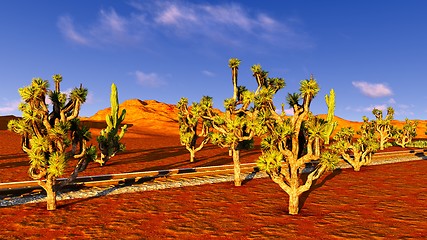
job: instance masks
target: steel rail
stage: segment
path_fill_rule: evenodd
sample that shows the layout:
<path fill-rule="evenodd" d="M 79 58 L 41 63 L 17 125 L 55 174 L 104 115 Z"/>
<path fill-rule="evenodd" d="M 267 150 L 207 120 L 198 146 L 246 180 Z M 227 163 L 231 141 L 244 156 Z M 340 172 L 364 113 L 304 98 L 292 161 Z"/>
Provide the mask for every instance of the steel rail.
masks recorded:
<path fill-rule="evenodd" d="M 65 187 L 74 188 L 111 186 L 125 184 L 129 185 L 134 184 L 139 184 L 151 181 L 174 180 L 182 178 L 190 178 L 220 175 L 233 174 L 234 170 L 233 165 L 222 165 L 218 166 L 198 167 L 154 171 L 136 172 L 127 173 L 109 174 L 90 176 L 81 176 Z M 0 199 L 8 195 L 14 194 L 26 193 L 35 191 L 38 192 L 43 190 L 39 185 L 37 180 L 32 181 L 25 181 L 0 183 Z M 388 152 L 378 152 L 373 155 L 372 162 L 379 161 L 386 159 L 397 158 L 424 157 L 427 150 L 421 149 L 416 149 L 414 150 L 407 150 Z M 255 163 L 245 163 L 241 165 L 241 173 L 243 174 L 254 173 L 259 171 Z M 66 180 L 65 178 L 59 178 L 59 182 Z"/>

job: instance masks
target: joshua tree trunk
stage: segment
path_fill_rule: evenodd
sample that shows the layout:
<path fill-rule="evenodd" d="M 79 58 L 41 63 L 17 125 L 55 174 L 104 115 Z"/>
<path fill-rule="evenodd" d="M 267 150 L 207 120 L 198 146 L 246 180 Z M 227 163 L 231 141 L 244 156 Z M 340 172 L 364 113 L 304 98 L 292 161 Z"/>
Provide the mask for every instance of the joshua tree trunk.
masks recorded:
<path fill-rule="evenodd" d="M 240 150 L 238 150 L 234 148 L 232 148 L 233 159 L 234 171 L 234 180 L 235 186 L 241 186 L 241 182 L 242 182 L 240 174 L 241 170 L 240 169 Z"/>
<path fill-rule="evenodd" d="M 354 164 L 353 168 L 355 172 L 356 170 L 356 172 L 360 171 L 361 167 L 361 164 Z"/>
<path fill-rule="evenodd" d="M 384 150 L 384 144 L 386 141 L 386 136 L 384 136 L 384 135 L 381 131 L 380 136 L 380 150 Z"/>
<path fill-rule="evenodd" d="M 44 182 L 40 181 L 39 184 L 46 192 L 47 196 L 46 198 L 47 204 L 47 210 L 56 210 L 56 205 L 57 207 L 56 200 L 56 193 L 54 189 L 55 182 L 56 180 L 54 176 L 48 176 L 46 182 Z"/>
<path fill-rule="evenodd" d="M 190 154 L 190 161 L 191 163 L 195 161 L 195 152 L 194 148 L 193 148 L 189 150 Z"/>
<path fill-rule="evenodd" d="M 238 90 L 237 81 L 238 73 L 237 68 L 232 68 L 232 74 L 233 90 L 233 99 L 236 101 L 238 101 Z"/>
<path fill-rule="evenodd" d="M 297 189 L 293 189 L 288 193 L 289 197 L 289 204 L 288 211 L 289 209 L 289 214 L 293 215 L 297 215 L 299 211 L 299 195 Z"/>
<path fill-rule="evenodd" d="M 320 156 L 320 138 L 316 137 L 315 142 L 315 156 Z"/>

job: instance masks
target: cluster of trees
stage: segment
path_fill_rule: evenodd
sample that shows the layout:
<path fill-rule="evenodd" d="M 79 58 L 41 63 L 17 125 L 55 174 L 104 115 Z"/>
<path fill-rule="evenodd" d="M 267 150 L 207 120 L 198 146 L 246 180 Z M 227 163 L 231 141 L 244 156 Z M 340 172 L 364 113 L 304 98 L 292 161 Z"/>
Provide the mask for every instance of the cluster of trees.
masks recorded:
<path fill-rule="evenodd" d="M 256 162 L 259 169 L 263 171 L 289 195 L 289 214 L 299 214 L 299 197 L 311 188 L 312 184 L 329 170 L 335 169 L 341 157 L 353 166 L 355 171 L 359 171 L 362 166 L 370 163 L 375 152 L 388 146 L 393 138 L 395 144 L 404 147 L 411 142 L 416 135 L 417 122 L 406 119 L 402 129 L 392 125 L 394 111 L 390 106 L 385 117 L 379 108 L 372 111 L 375 118 L 371 120 L 364 116 L 362 126 L 357 131 L 350 127 L 343 127 L 336 132 L 338 123 L 334 120 L 335 100 L 335 93 L 333 89 L 324 98 L 329 111 L 325 118 L 314 116 L 310 110 L 311 103 L 321 89 L 312 74 L 309 79 L 301 80 L 298 92 L 288 94 L 285 101 L 293 110 L 293 115 L 286 116 L 283 103 L 279 112 L 273 100 L 278 91 L 286 87 L 284 78 L 271 77 L 259 64 L 251 66 L 252 74 L 257 84 L 256 91 L 250 91 L 244 86 L 238 85 L 239 59 L 233 58 L 229 60 L 232 80 L 233 96 L 224 100 L 224 113 L 213 109 L 213 98 L 206 96 L 189 106 L 188 98 L 183 98 L 177 103 L 180 137 L 180 141 L 190 153 L 190 162 L 196 161 L 196 154 L 209 142 L 228 150 L 234 166 L 234 186 L 241 186 L 242 182 L 240 171 L 240 151 L 252 148 L 254 136 L 261 138 L 261 154 Z M 56 210 L 56 195 L 59 190 L 76 179 L 78 174 L 86 169 L 90 162 L 96 162 L 103 166 L 117 153 L 124 150 L 125 146 L 120 142 L 128 127 L 122 124 L 126 114 L 125 109 L 120 112 L 116 85 L 111 85 L 111 113 L 106 116 L 107 127 L 101 131 L 97 139 L 100 157 L 95 146 L 87 146 L 91 136 L 90 129 L 79 121 L 79 113 L 81 106 L 86 100 L 88 90 L 81 86 L 72 90 L 68 95 L 60 91 L 61 75 L 53 75 L 55 89 L 49 90 L 49 81 L 34 77 L 31 84 L 18 90 L 23 100 L 19 107 L 22 112 L 22 119 L 9 121 L 8 129 L 22 136 L 22 150 L 27 153 L 30 160 L 29 174 L 47 192 L 47 210 Z M 58 181 L 69 164 L 74 164 L 74 170 L 67 179 Z M 309 171 L 303 171 L 308 163 L 314 167 Z M 50 99 L 50 110 L 48 103 Z"/>
<path fill-rule="evenodd" d="M 300 82 L 299 92 L 287 94 L 286 102 L 293 110 L 293 115 L 285 116 L 284 103 L 279 114 L 273 100 L 277 92 L 285 87 L 285 81 L 281 78 L 270 78 L 267 71 L 263 70 L 260 65 L 253 65 L 251 69 L 258 86 L 255 91 L 250 91 L 244 86 L 238 85 L 238 72 L 240 63 L 239 59 L 233 58 L 228 61 L 231 72 L 233 88 L 233 97 L 224 100 L 224 112 L 214 111 L 212 97 L 204 96 L 199 103 L 195 102 L 189 107 L 187 98 L 182 98 L 178 103 L 178 113 L 181 144 L 185 146 L 190 152 L 190 161 L 195 161 L 195 153 L 203 148 L 209 141 L 214 144 L 228 149 L 234 165 L 234 186 L 241 186 L 240 165 L 240 150 L 252 147 L 254 135 L 262 139 L 261 146 L 262 153 L 257 162 L 259 169 L 263 171 L 289 195 L 289 214 L 298 214 L 299 208 L 299 198 L 301 194 L 309 190 L 313 183 L 326 172 L 334 169 L 342 158 L 354 167 L 354 171 L 359 171 L 361 166 L 371 163 L 373 153 L 391 144 L 389 140 L 394 139 L 395 144 L 405 147 L 415 137 L 417 122 L 406 119 L 405 125 L 400 129 L 392 125 L 394 111 L 391 107 L 387 109 L 387 114 L 384 118 L 381 110 L 375 108 L 372 112 L 375 117 L 372 121 L 363 116 L 363 123 L 358 131 L 350 127 L 344 127 L 335 132 L 338 124 L 334 119 L 335 99 L 335 93 L 333 89 L 325 97 L 328 113 L 326 118 L 321 118 L 312 114 L 310 110 L 311 103 L 318 93 L 320 89 L 317 82 L 313 76 Z M 306 164 L 315 165 L 313 169 L 306 174 L 302 170 L 306 168 Z"/>
<path fill-rule="evenodd" d="M 49 90 L 49 82 L 40 78 L 34 78 L 29 86 L 18 89 L 23 101 L 18 108 L 22 111 L 22 118 L 8 122 L 8 129 L 22 136 L 22 150 L 28 155 L 30 162 L 29 175 L 32 179 L 37 180 L 39 184 L 47 193 L 47 210 L 56 210 L 56 195 L 59 190 L 76 179 L 79 173 L 85 170 L 90 162 L 97 162 L 102 166 L 118 152 L 124 150 L 124 146 L 120 141 L 127 129 L 127 125 L 121 126 L 126 114 L 124 109 L 119 116 L 118 92 L 114 83 L 111 87 L 111 114 L 106 116 L 107 128 L 102 130 L 97 140 L 101 154 L 98 159 L 96 146 L 86 146 L 91 137 L 91 133 L 88 127 L 82 124 L 79 119 L 79 113 L 81 106 L 86 100 L 88 90 L 82 87 L 74 88 L 68 96 L 60 90 L 60 84 L 63 80 L 60 74 L 52 76 L 55 86 L 53 90 Z M 66 180 L 58 181 L 59 177 L 64 174 L 68 164 L 74 164 L 74 170 Z M 51 111 L 47 102 L 48 98 L 51 103 Z"/>

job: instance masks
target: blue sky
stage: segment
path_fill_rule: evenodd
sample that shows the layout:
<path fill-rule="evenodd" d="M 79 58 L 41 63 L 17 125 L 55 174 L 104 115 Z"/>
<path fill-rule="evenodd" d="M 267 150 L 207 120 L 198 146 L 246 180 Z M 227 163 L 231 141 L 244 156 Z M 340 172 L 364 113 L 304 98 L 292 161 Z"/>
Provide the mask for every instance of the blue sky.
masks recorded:
<path fill-rule="evenodd" d="M 62 90 L 67 90 L 82 84 L 89 89 L 89 98 L 82 108 L 81 116 L 91 116 L 98 110 L 109 106 L 110 83 L 116 83 L 119 90 L 120 101 L 137 98 L 142 100 L 151 99 L 174 104 L 183 96 L 197 102 L 204 94 L 213 97 L 215 106 L 221 109 L 223 100 L 232 96 L 231 76 L 227 59 L 234 57 L 241 59 L 239 83 L 255 91 L 256 83 L 251 74 L 250 67 L 254 64 L 259 64 L 268 71 L 270 77 L 283 77 L 287 86 L 277 94 L 275 101 L 279 107 L 285 100 L 286 94 L 298 91 L 299 81 L 313 74 L 322 89 L 312 104 L 313 113 L 318 114 L 327 112 L 324 97 L 332 87 L 336 93 L 336 115 L 347 119 L 360 121 L 364 115 L 372 118 L 371 110 L 375 107 L 383 109 L 390 106 L 396 110 L 396 119 L 427 119 L 426 75 L 427 65 L 427 2 L 422 0 L 400 1 L 337 0 L 265 1 L 246 0 L 238 1 L 102 1 L 98 0 L 50 1 L 45 0 L 35 1 L 10 0 L 1 2 L 0 13 L 0 80 L 3 85 L 0 89 L 0 115 L 20 115 L 17 106 L 20 100 L 17 89 L 29 84 L 34 76 L 51 80 L 52 74 L 63 74 Z"/>

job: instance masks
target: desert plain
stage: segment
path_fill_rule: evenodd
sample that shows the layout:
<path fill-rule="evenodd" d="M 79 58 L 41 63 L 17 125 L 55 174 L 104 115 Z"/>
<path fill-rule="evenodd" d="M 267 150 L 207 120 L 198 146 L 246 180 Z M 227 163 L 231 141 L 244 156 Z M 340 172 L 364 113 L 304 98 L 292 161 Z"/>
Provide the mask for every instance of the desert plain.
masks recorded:
<path fill-rule="evenodd" d="M 281 239 L 422 239 L 427 237 L 427 177 L 424 171 L 427 167 L 425 160 L 362 167 L 360 173 L 349 169 L 338 169 L 325 175 L 302 197 L 300 214 L 296 216 L 288 215 L 288 196 L 268 178 L 254 179 L 246 182 L 240 187 L 236 187 L 230 182 L 88 198 L 59 201 L 57 211 L 47 211 L 45 203 L 26 204 L 0 208 L 1 228 L 0 239 Z M 130 127 L 123 140 L 127 150 L 113 158 L 103 167 L 93 163 L 80 176 L 220 165 L 233 163 L 226 150 L 210 144 L 196 155 L 197 161 L 190 164 L 188 151 L 180 144 L 178 132 L 177 111 L 174 105 L 150 100 L 143 101 L 134 99 L 123 102 L 120 107 L 127 110 L 126 122 Z M 0 118 L 0 182 L 24 181 L 31 180 L 28 176 L 28 157 L 20 150 L 20 136 L 6 130 L 7 121 L 13 117 L 5 116 Z M 105 114 L 110 110 L 106 109 L 82 120 L 92 128 L 92 144 L 96 144 L 96 137 L 103 126 Z M 255 140 L 255 149 L 242 152 L 241 163 L 255 162 L 260 154 L 259 140 Z M 337 118 L 340 127 L 347 126 L 357 127 L 359 123 Z M 425 121 L 420 121 L 417 135 L 425 139 Z M 402 122 L 394 121 L 398 127 Z"/>

